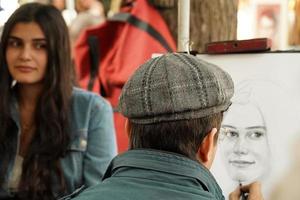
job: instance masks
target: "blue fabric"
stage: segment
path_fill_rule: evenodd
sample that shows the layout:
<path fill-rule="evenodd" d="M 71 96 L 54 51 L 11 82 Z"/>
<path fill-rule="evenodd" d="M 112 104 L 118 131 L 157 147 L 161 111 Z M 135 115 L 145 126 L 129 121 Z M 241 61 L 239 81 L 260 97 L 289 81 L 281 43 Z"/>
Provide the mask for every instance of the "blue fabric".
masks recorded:
<path fill-rule="evenodd" d="M 68 149 L 68 153 L 61 161 L 61 167 L 65 178 L 67 190 L 69 194 L 73 192 L 77 189 L 83 186 L 88 187 L 96 184 L 100 182 L 109 163 L 113 157 L 117 154 L 117 150 L 114 127 L 113 120 L 113 112 L 109 103 L 103 98 L 98 95 L 75 87 L 73 90 L 71 106 L 71 143 Z M 12 117 L 18 128 L 13 134 L 15 135 L 15 149 L 14 153 L 16 154 L 18 146 L 18 142 L 20 134 L 20 122 L 17 103 L 13 101 L 11 108 Z M 0 191 L 0 197 L 3 197 L 8 194 L 8 190 L 2 188 Z M 8 178 L 10 175 L 14 163 L 12 159 L 9 165 Z M 58 191 L 58 184 L 53 184 L 54 191 Z M 56 193 L 57 196 L 61 196 L 61 194 Z"/>
<path fill-rule="evenodd" d="M 199 163 L 188 158 L 180 155 L 167 152 L 153 150 L 139 149 L 137 150 L 131 150 L 113 159 L 106 172 L 102 183 L 88 189 L 80 194 L 75 200 L 94 200 L 98 199 L 105 200 L 142 200 L 151 200 L 155 199 L 174 200 L 185 199 L 194 200 L 224 200 L 224 197 L 220 188 L 211 173 L 203 166 Z"/>

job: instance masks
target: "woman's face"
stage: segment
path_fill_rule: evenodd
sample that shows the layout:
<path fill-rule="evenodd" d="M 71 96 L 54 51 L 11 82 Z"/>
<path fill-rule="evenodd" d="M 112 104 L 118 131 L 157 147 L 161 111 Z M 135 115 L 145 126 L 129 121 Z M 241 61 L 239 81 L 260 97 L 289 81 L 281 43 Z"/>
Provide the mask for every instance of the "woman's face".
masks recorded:
<path fill-rule="evenodd" d="M 46 69 L 47 63 L 47 51 L 46 47 L 47 45 L 45 36 L 38 24 L 34 22 L 28 23 L 17 23 L 13 28 L 10 33 L 7 46 L 6 53 L 6 59 L 9 71 L 12 77 L 20 84 L 41 84 L 45 76 Z"/>
<path fill-rule="evenodd" d="M 257 107 L 250 104 L 243 105 L 233 104 L 225 115 L 222 125 L 222 129 L 220 137 L 220 148 L 225 165 L 230 176 L 234 180 L 242 182 L 247 182 L 256 180 L 263 176 L 268 169 L 270 155 L 265 124 L 262 116 Z"/>

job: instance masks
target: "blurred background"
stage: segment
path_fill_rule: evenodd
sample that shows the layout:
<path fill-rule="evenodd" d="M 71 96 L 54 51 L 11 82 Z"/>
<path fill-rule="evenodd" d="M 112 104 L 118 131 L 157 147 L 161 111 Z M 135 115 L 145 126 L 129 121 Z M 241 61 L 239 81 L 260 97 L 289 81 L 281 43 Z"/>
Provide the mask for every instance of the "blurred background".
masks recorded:
<path fill-rule="evenodd" d="M 235 35 L 237 37 L 231 39 L 247 39 L 261 37 L 267 37 L 273 40 L 272 50 L 278 50 L 299 49 L 300 41 L 300 22 L 299 18 L 300 14 L 300 0 L 239 0 L 237 9 L 237 23 Z M 97 16 L 95 20 L 89 20 L 90 22 L 85 26 L 101 23 L 110 11 L 117 12 L 112 7 L 114 3 L 120 2 L 120 0 L 42 0 L 35 0 L 36 1 L 45 3 L 49 3 L 54 5 L 61 10 L 66 21 L 69 26 L 74 26 L 74 20 L 79 14 L 88 10 L 93 9 L 93 11 L 89 11 L 91 15 L 89 16 L 82 17 L 81 21 L 89 18 Z M 34 0 L 0 0 L 0 26 L 2 26 L 13 11 L 21 4 L 35 1 Z M 161 4 L 161 2 L 172 2 L 176 1 L 167 0 L 154 1 L 154 5 L 157 1 Z M 230 23 L 236 24 L 232 19 L 228 18 L 229 22 Z M 75 29 L 79 29 L 82 27 L 75 27 Z M 162 7 L 158 5 L 158 10 Z M 220 8 L 218 12 L 223 12 Z M 197 9 L 193 11 L 197 13 Z M 74 37 L 77 37 L 76 33 Z"/>

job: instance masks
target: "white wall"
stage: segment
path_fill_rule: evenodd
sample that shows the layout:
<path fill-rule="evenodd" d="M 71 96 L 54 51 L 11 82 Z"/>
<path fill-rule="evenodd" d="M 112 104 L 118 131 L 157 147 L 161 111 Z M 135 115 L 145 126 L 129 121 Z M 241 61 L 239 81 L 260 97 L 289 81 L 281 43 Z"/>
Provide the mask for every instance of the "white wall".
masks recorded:
<path fill-rule="evenodd" d="M 3 26 L 4 24 L 7 20 L 9 16 L 13 13 L 15 9 L 19 7 L 18 0 L 1 0 L 1 7 L 5 10 L 0 11 L 0 26 Z"/>

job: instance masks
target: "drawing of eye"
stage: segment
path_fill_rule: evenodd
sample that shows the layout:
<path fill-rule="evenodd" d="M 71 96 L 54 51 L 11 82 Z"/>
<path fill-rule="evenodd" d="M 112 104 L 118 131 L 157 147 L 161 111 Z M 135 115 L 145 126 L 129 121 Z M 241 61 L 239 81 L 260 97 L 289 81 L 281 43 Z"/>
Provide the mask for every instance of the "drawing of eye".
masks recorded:
<path fill-rule="evenodd" d="M 252 130 L 247 133 L 247 137 L 253 140 L 258 140 L 264 137 L 266 133 L 265 132 L 264 130 Z"/>
<path fill-rule="evenodd" d="M 226 137 L 231 138 L 238 138 L 239 137 L 239 133 L 237 131 L 233 130 L 228 130 L 226 133 Z"/>
<path fill-rule="evenodd" d="M 221 134 L 224 135 L 222 136 L 230 139 L 234 139 L 239 137 L 239 132 L 236 130 L 231 128 L 223 127 L 221 129 Z"/>

